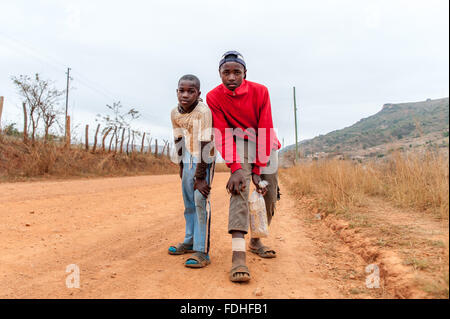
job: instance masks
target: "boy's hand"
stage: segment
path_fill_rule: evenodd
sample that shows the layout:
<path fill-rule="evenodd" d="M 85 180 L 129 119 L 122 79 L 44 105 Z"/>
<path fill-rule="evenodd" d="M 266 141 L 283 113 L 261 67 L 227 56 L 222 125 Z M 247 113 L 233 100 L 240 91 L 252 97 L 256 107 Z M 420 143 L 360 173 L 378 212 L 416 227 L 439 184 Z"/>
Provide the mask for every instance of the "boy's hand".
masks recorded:
<path fill-rule="evenodd" d="M 194 190 L 199 190 L 199 191 L 203 196 L 208 197 L 208 196 L 210 192 L 211 188 L 208 184 L 206 180 L 207 179 L 200 179 L 196 178 L 194 182 Z"/>
<path fill-rule="evenodd" d="M 234 195 L 238 195 L 241 191 L 245 190 L 246 186 L 245 178 L 243 174 L 241 169 L 236 171 L 230 176 L 226 187 L 228 192 Z"/>
<path fill-rule="evenodd" d="M 260 181 L 261 183 L 261 178 L 260 176 L 256 174 L 252 174 L 252 180 L 254 184 L 256 187 L 257 192 L 260 193 L 263 197 L 267 193 L 267 189 L 266 187 L 262 188 L 259 185 Z"/>

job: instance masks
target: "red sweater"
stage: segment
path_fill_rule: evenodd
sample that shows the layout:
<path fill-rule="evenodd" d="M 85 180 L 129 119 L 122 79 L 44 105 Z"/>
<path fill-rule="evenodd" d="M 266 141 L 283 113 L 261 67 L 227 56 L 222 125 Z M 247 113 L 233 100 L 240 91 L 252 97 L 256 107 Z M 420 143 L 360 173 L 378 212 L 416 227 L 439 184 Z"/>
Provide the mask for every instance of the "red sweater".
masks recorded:
<path fill-rule="evenodd" d="M 268 90 L 265 86 L 254 82 L 243 80 L 242 84 L 233 91 L 229 90 L 222 84 L 218 86 L 209 92 L 206 97 L 207 104 L 211 109 L 213 120 L 213 127 L 221 132 L 221 138 L 215 138 L 217 148 L 226 161 L 227 166 L 230 168 L 232 173 L 241 168 L 240 160 L 236 150 L 236 146 L 233 136 L 230 132 L 226 132 L 226 128 L 241 128 L 247 136 L 243 137 L 256 143 L 256 159 L 251 172 L 260 175 L 260 167 L 266 166 L 270 153 L 272 149 L 276 150 L 280 149 L 281 145 L 273 129 L 273 124 L 270 100 Z M 233 158 L 227 158 L 225 151 L 225 145 L 233 145 Z M 265 132 L 267 138 L 263 139 L 258 139 L 258 132 Z M 263 159 L 257 154 L 263 154 L 264 150 L 266 155 Z"/>

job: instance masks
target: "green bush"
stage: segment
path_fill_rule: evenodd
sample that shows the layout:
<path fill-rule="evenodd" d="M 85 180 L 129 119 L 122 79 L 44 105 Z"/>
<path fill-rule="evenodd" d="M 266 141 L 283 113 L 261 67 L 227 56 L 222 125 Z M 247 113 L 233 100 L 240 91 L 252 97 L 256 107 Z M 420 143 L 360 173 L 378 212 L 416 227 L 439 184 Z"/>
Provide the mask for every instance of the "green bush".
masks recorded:
<path fill-rule="evenodd" d="M 8 135 L 9 136 L 16 136 L 18 137 L 22 135 L 21 132 L 20 133 L 16 127 L 15 129 L 16 123 L 10 123 L 12 124 L 8 124 L 3 130 L 4 134 Z"/>

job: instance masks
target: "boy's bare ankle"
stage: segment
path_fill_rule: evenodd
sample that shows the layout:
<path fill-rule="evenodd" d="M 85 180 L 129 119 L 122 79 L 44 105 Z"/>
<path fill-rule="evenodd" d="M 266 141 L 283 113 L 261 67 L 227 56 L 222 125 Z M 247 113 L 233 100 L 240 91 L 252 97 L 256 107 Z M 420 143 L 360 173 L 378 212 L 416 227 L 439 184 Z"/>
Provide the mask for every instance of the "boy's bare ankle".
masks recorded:
<path fill-rule="evenodd" d="M 259 248 L 259 247 L 263 246 L 262 241 L 261 242 L 260 238 L 251 238 L 250 242 L 250 246 L 253 248 Z"/>
<path fill-rule="evenodd" d="M 244 252 L 238 251 L 234 251 L 232 255 L 232 267 L 238 266 L 241 265 L 246 265 L 246 253 Z"/>

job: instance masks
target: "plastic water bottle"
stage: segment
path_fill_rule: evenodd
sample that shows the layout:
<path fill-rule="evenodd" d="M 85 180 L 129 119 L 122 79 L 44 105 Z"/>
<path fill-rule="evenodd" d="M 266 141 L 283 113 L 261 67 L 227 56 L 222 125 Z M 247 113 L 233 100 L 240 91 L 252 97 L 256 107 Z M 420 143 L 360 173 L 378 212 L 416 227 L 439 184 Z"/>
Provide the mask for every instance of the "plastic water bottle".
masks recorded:
<path fill-rule="evenodd" d="M 255 190 L 249 197 L 249 218 L 251 234 L 251 238 L 260 238 L 267 237 L 269 232 L 268 227 L 268 223 L 265 202 L 263 196 Z M 267 187 L 268 183 L 267 181 L 262 181 L 259 183 L 259 187 L 263 188 Z"/>

